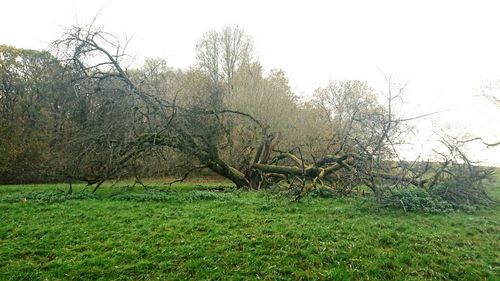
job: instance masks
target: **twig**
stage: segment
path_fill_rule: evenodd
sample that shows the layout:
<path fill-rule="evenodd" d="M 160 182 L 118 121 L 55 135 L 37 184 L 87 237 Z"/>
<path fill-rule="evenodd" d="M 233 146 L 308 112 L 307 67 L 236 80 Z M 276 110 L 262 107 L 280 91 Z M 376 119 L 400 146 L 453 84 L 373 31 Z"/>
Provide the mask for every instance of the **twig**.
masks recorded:
<path fill-rule="evenodd" d="M 196 170 L 205 168 L 209 167 L 206 165 L 199 165 L 190 169 L 180 178 L 172 181 L 168 183 L 166 183 L 170 186 L 172 186 L 172 184 L 179 182 L 183 182 L 189 175 L 191 173 Z"/>

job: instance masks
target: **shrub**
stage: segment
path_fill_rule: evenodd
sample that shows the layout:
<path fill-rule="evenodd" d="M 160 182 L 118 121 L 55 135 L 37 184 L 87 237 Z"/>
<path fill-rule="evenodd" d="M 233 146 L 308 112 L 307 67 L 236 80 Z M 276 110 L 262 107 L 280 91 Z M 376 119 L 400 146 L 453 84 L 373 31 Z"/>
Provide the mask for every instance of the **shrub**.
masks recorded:
<path fill-rule="evenodd" d="M 433 195 L 424 189 L 420 188 L 406 188 L 394 191 L 382 199 L 382 206 L 391 208 L 402 209 L 409 212 L 424 212 L 435 213 L 446 212 L 452 210 L 452 205 L 438 197 Z"/>
<path fill-rule="evenodd" d="M 486 207 L 494 204 L 494 200 L 487 194 L 485 189 L 481 182 L 473 182 L 452 180 L 446 183 L 434 186 L 430 192 L 434 195 L 449 203 L 454 209 L 472 210 L 477 208 Z"/>
<path fill-rule="evenodd" d="M 430 193 L 434 196 L 438 197 L 452 205 L 454 209 L 471 210 L 492 205 L 496 202 L 487 194 L 484 184 L 484 181 L 488 180 L 493 175 L 494 169 L 471 165 L 466 162 L 468 164 L 453 164 L 447 170 L 448 176 L 443 179 L 440 183 L 435 185 L 430 188 Z"/>
<path fill-rule="evenodd" d="M 483 167 L 470 165 L 466 160 L 464 164 L 453 163 L 447 167 L 437 180 L 426 189 L 422 188 L 406 188 L 395 191 L 383 199 L 383 204 L 386 206 L 402 208 L 408 211 L 440 212 L 454 209 L 469 211 L 484 207 L 493 206 L 496 202 L 487 193 L 483 182 L 490 178 L 494 170 Z"/>

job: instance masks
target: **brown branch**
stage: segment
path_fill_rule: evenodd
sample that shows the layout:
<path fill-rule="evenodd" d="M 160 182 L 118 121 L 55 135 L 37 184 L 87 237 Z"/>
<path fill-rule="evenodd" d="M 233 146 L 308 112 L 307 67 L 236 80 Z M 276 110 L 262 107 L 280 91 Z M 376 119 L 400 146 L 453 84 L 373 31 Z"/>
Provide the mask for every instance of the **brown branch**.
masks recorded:
<path fill-rule="evenodd" d="M 289 152 L 280 152 L 280 154 L 275 157 L 271 163 L 275 163 L 279 161 L 279 160 L 288 159 L 286 158 L 290 159 L 296 163 L 299 167 L 303 166 L 303 161 L 293 154 Z"/>
<path fill-rule="evenodd" d="M 474 141 L 479 140 L 485 145 L 488 147 L 492 147 L 500 145 L 500 142 L 492 143 L 488 143 L 484 141 L 481 137 L 476 137 L 468 140 L 462 141 L 465 143 Z"/>
<path fill-rule="evenodd" d="M 260 121 L 251 115 L 250 114 L 235 110 L 225 109 L 223 110 L 217 111 L 211 110 L 205 111 L 202 113 L 209 114 L 213 114 L 217 115 L 218 114 L 222 114 L 229 113 L 243 116 L 248 118 L 258 125 L 259 127 L 264 128 L 264 127 Z"/>
<path fill-rule="evenodd" d="M 168 186 L 173 186 L 171 185 L 178 182 L 182 182 L 187 179 L 187 178 L 193 171 L 209 167 L 206 165 L 197 165 L 199 166 L 195 166 L 188 170 L 181 178 L 172 181 L 166 184 L 170 185 Z"/>

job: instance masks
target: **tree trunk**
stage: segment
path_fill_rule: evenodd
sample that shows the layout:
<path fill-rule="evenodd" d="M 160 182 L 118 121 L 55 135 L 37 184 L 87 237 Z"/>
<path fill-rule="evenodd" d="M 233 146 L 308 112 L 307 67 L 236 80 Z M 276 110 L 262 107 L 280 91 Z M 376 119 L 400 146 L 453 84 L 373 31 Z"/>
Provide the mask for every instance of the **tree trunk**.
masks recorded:
<path fill-rule="evenodd" d="M 237 188 L 241 188 L 243 187 L 250 186 L 250 184 L 243 173 L 232 167 L 231 167 L 221 160 L 218 160 L 217 163 L 213 162 L 207 165 L 211 170 L 220 175 L 230 180 L 235 184 Z"/>

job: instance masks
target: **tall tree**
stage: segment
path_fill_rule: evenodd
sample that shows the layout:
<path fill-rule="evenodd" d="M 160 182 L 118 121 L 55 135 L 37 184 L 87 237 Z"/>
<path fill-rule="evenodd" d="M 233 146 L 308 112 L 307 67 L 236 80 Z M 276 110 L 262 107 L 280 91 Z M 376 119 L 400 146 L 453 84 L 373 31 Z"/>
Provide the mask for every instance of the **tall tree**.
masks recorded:
<path fill-rule="evenodd" d="M 208 31 L 198 43 L 196 47 L 196 57 L 200 67 L 204 70 L 214 83 L 224 82 L 224 88 L 227 92 L 231 92 L 232 88 L 232 81 L 235 73 L 241 65 L 250 62 L 253 49 L 253 44 L 251 39 L 240 26 L 225 26 L 218 30 L 215 29 Z"/>

